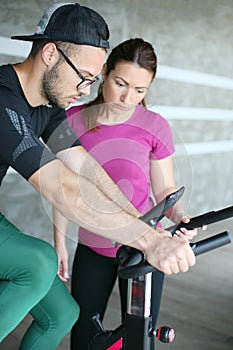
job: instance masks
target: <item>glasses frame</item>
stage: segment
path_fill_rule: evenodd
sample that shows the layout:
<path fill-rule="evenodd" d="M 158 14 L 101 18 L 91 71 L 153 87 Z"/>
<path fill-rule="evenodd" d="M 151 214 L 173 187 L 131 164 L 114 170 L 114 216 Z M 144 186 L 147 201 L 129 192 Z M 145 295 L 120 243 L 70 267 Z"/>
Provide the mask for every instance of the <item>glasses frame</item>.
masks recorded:
<path fill-rule="evenodd" d="M 77 90 L 84 89 L 89 86 L 90 86 L 98 81 L 99 81 L 99 77 L 95 77 L 92 79 L 84 77 L 74 64 L 72 62 L 69 58 L 60 48 L 56 47 L 58 51 L 63 57 L 70 67 L 74 70 L 81 80 L 81 82 L 76 85 L 76 88 Z M 87 83 L 84 83 L 85 82 Z"/>

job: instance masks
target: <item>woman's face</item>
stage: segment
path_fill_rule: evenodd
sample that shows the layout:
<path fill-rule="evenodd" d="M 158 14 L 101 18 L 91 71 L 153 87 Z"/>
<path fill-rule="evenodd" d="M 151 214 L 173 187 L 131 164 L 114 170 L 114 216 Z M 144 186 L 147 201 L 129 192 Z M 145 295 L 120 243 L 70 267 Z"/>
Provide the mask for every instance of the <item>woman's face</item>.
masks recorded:
<path fill-rule="evenodd" d="M 130 62 L 122 61 L 117 64 L 114 70 L 111 71 L 107 77 L 105 73 L 105 67 L 103 70 L 103 77 L 104 81 L 103 88 L 103 95 L 105 103 L 113 103 L 115 108 L 125 112 L 130 107 L 134 106 L 138 104 L 142 101 L 146 94 L 153 77 L 153 73 L 141 67 L 134 63 Z"/>

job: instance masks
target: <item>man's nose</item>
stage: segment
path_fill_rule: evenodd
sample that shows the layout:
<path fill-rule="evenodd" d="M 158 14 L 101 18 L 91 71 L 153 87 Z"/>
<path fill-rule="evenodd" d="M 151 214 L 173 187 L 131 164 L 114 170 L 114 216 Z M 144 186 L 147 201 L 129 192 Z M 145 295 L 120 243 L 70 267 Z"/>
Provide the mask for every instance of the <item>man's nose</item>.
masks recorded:
<path fill-rule="evenodd" d="M 81 89 L 78 89 L 78 93 L 81 95 L 87 96 L 90 95 L 91 89 L 91 85 L 89 85 Z"/>

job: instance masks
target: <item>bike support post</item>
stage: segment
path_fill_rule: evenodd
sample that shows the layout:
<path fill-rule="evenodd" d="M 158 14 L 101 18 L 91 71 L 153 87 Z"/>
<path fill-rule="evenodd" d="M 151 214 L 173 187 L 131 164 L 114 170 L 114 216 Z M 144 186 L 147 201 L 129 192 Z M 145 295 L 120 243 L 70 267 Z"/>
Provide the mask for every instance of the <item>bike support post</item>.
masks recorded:
<path fill-rule="evenodd" d="M 151 337 L 153 337 L 153 330 L 151 312 L 151 295 L 152 273 L 148 273 L 148 274 L 134 278 L 128 280 L 127 312 L 125 322 L 125 334 L 127 335 L 123 340 L 123 349 L 132 350 L 149 350 L 150 346 Z"/>

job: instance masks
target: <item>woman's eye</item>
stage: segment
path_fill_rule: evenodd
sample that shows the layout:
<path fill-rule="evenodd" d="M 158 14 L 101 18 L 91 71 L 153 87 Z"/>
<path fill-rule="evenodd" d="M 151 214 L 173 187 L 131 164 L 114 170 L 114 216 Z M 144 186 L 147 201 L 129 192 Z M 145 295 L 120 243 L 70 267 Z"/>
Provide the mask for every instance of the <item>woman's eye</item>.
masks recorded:
<path fill-rule="evenodd" d="M 124 85 L 120 82 L 116 81 L 116 85 L 122 87 Z"/>

